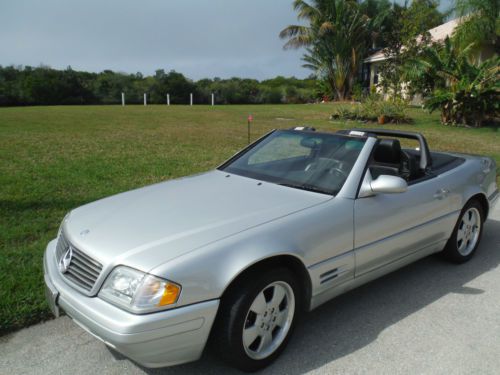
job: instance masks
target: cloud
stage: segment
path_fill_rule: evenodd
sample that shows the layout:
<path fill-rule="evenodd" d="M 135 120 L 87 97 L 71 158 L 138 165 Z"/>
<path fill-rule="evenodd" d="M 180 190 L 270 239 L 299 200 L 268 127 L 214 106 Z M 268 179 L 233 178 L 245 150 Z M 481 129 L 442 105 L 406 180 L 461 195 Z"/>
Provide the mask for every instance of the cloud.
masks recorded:
<path fill-rule="evenodd" d="M 64 0 L 18 0 L 10 2 L 3 2 L 0 6 L 0 64 L 36 65 L 43 63 L 58 68 L 64 68 L 69 65 L 76 69 L 94 71 L 109 69 L 134 73 L 138 71 L 151 75 L 158 68 L 177 70 L 192 78 L 241 76 L 261 79 L 281 75 L 292 75 L 303 77 L 311 73 L 301 67 L 301 51 L 282 51 L 283 41 L 278 38 L 279 31 L 289 24 L 297 22 L 290 0 L 134 0 L 88 0 L 75 2 Z"/>

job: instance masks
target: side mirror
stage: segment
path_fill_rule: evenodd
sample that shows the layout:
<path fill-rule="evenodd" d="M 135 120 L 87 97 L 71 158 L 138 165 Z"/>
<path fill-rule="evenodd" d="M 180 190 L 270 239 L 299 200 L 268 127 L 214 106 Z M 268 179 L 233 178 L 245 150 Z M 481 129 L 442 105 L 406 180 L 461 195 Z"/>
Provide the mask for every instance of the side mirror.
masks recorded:
<path fill-rule="evenodd" d="M 407 182 L 400 177 L 388 175 L 380 175 L 377 179 L 373 180 L 370 184 L 371 189 L 373 193 L 385 193 L 383 194 L 401 193 L 406 192 L 408 188 Z"/>
<path fill-rule="evenodd" d="M 377 179 L 373 180 L 369 171 L 368 171 L 366 175 L 360 190 L 359 195 L 360 198 L 372 196 L 376 194 L 387 194 L 402 193 L 407 191 L 408 187 L 407 182 L 403 179 L 399 177 L 390 175 L 380 175 Z"/>

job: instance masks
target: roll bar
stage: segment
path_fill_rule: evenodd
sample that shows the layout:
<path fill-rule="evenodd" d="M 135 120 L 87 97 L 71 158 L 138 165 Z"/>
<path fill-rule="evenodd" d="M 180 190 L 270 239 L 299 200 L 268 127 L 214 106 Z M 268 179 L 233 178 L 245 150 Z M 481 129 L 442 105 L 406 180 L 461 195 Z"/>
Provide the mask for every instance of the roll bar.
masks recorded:
<path fill-rule="evenodd" d="M 421 155 L 420 159 L 419 168 L 424 171 L 428 170 L 432 165 L 432 160 L 429 148 L 426 140 L 422 134 L 415 132 L 409 132 L 396 130 L 376 129 L 352 129 L 350 130 L 343 130 L 338 133 L 351 134 L 351 132 L 355 132 L 351 135 L 378 137 L 376 136 L 387 136 L 399 138 L 414 139 L 418 141 Z"/>

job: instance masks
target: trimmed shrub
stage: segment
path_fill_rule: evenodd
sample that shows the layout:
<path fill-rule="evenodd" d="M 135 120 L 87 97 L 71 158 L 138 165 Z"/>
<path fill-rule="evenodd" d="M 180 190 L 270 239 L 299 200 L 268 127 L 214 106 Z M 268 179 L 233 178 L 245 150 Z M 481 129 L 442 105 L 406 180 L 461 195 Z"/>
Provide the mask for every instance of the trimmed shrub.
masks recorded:
<path fill-rule="evenodd" d="M 332 120 L 354 120 L 364 122 L 394 123 L 398 124 L 405 123 L 412 123 L 412 119 L 407 115 L 407 105 L 403 100 L 385 101 L 371 96 L 362 103 L 361 104 L 345 105 L 338 106 L 330 118 Z"/>

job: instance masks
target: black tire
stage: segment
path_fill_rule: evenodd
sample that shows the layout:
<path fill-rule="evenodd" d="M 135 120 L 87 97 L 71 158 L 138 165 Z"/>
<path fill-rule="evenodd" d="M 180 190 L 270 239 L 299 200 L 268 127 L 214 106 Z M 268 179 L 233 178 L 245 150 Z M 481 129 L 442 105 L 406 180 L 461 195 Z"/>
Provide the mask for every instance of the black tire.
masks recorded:
<path fill-rule="evenodd" d="M 281 353 L 285 348 L 292 334 L 302 308 L 303 302 L 299 282 L 293 273 L 287 268 L 268 268 L 249 273 L 235 283 L 221 301 L 221 305 L 212 332 L 211 347 L 221 359 L 233 366 L 245 372 L 253 372 L 261 369 L 272 363 Z M 266 287 L 277 282 L 285 283 L 293 289 L 294 311 L 291 323 L 284 339 L 274 352 L 265 358 L 255 359 L 248 355 L 243 342 L 243 330 L 248 321 L 248 314 L 253 302 Z"/>
<path fill-rule="evenodd" d="M 460 214 L 459 218 L 449 239 L 442 253 L 443 257 L 447 260 L 459 264 L 469 261 L 474 255 L 480 242 L 482 236 L 484 220 L 484 215 L 485 215 L 483 207 L 479 201 L 475 199 L 472 199 L 465 205 Z M 480 224 L 478 230 L 478 238 L 468 252 L 460 251 L 459 246 L 459 232 L 463 226 L 463 220 L 465 215 L 471 211 L 477 210 L 479 214 L 479 220 Z"/>

